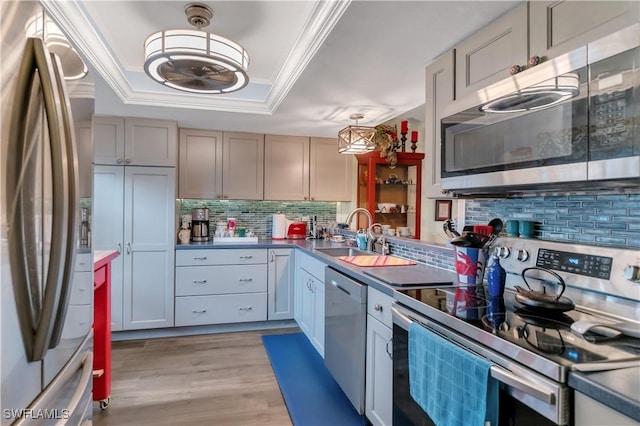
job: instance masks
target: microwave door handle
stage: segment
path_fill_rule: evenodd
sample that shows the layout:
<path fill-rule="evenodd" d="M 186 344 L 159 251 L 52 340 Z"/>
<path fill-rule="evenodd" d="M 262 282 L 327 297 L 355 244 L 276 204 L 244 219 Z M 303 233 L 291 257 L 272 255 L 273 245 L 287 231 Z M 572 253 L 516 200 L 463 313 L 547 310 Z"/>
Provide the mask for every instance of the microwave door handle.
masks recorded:
<path fill-rule="evenodd" d="M 64 276 L 63 272 L 66 253 L 67 241 L 68 230 L 66 221 L 69 214 L 68 189 L 67 162 L 66 147 L 63 142 L 65 137 L 61 111 L 60 99 L 50 56 L 41 39 L 33 38 L 32 42 L 36 65 L 40 76 L 48 128 L 51 160 L 52 195 L 52 218 L 51 241 L 48 269 L 46 275 L 42 307 L 35 333 L 33 356 L 34 360 L 41 360 L 47 352 L 53 331 L 55 318 L 57 314 Z"/>
<path fill-rule="evenodd" d="M 59 298 L 58 308 L 48 348 L 53 349 L 59 344 L 64 324 L 73 281 L 75 256 L 75 242 L 77 238 L 77 228 L 76 224 L 78 212 L 77 200 L 78 188 L 77 152 L 71 109 L 65 87 L 61 63 L 56 55 L 51 54 L 53 69 L 59 100 L 64 136 L 63 140 L 66 154 L 66 173 L 67 177 L 68 211 L 66 218 L 66 237 L 67 241 L 63 263 L 63 276 L 61 292 Z"/>

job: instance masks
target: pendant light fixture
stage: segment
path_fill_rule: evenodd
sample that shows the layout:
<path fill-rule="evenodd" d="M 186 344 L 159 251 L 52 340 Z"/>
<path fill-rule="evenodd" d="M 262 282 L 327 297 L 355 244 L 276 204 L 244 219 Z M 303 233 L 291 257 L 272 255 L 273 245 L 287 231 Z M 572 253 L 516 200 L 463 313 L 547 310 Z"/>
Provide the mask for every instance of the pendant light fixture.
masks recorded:
<path fill-rule="evenodd" d="M 339 131 L 338 135 L 339 147 L 338 146 L 339 153 L 350 154 L 356 154 L 371 151 L 376 149 L 376 145 L 373 139 L 375 134 L 375 127 L 358 126 L 358 120 L 364 118 L 364 114 L 352 114 L 349 119 L 356 120 L 355 126 L 348 126 Z"/>
<path fill-rule="evenodd" d="M 213 15 L 213 10 L 205 5 L 190 2 L 185 8 L 185 13 L 190 24 L 197 28 L 193 30 L 165 30 L 150 35 L 144 43 L 145 55 L 144 70 L 151 78 L 168 87 L 193 93 L 212 94 L 228 93 L 242 89 L 248 84 L 249 78 L 247 72 L 249 57 L 245 49 L 237 43 L 217 35 L 201 30 L 209 24 Z"/>

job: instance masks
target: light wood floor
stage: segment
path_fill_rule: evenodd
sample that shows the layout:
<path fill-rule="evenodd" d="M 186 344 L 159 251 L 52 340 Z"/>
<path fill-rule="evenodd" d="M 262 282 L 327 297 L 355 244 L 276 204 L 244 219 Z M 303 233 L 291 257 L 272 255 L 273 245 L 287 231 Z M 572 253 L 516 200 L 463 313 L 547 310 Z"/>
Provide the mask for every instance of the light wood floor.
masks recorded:
<path fill-rule="evenodd" d="M 95 402 L 93 422 L 95 426 L 131 425 L 140 426 L 177 425 L 268 425 L 281 426 L 292 425 L 267 355 L 260 338 L 262 334 L 300 331 L 296 329 L 280 329 L 251 332 L 243 332 L 119 342 L 114 342 L 112 350 L 112 388 L 110 405 L 102 413 Z"/>

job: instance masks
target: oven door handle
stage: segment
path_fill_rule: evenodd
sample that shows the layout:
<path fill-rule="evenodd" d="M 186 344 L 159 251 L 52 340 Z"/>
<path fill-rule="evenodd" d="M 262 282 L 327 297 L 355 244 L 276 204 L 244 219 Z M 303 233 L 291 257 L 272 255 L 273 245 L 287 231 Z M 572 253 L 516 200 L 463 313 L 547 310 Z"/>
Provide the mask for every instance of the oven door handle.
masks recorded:
<path fill-rule="evenodd" d="M 508 370 L 499 366 L 492 364 L 490 369 L 492 377 L 504 384 L 529 395 L 550 405 L 555 404 L 556 398 L 554 392 L 519 377 Z M 410 324 L 414 321 L 394 307 L 392 307 L 392 311 L 393 323 L 408 331 Z"/>
<path fill-rule="evenodd" d="M 545 389 L 537 385 L 527 381 L 515 375 L 511 372 L 501 367 L 494 365 L 490 367 L 491 376 L 500 382 L 513 388 L 521 391 L 529 395 L 550 405 L 554 405 L 556 400 L 554 392 Z"/>

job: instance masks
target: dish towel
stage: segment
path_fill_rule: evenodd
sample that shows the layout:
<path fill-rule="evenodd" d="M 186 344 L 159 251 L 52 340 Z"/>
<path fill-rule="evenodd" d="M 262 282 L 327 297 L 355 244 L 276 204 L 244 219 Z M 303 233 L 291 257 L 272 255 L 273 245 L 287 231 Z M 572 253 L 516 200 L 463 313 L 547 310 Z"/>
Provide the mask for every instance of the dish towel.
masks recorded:
<path fill-rule="evenodd" d="M 486 422 L 492 426 L 498 426 L 498 416 L 499 382 L 490 376 L 491 363 L 467 351 L 416 323 L 412 323 L 409 328 L 409 341 L 408 345 L 410 394 L 437 426 L 485 426 Z"/>

